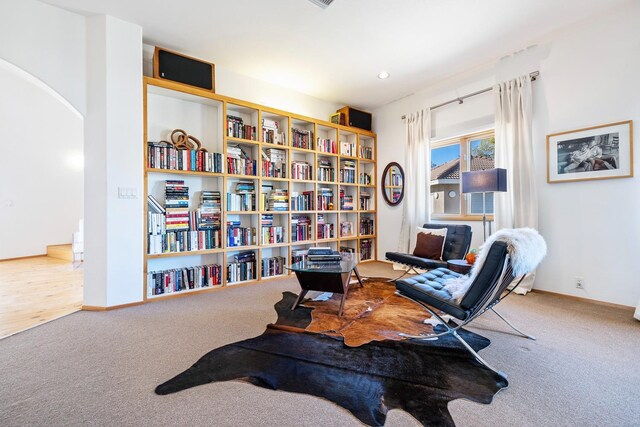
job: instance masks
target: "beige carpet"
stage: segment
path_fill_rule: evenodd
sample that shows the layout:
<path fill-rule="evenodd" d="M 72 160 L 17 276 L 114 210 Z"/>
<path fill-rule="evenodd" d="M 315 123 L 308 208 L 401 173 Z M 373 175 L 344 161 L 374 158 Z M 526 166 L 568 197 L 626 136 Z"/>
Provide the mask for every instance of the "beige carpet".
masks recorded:
<path fill-rule="evenodd" d="M 79 312 L 0 341 L 0 426 L 89 425 L 272 426 L 356 426 L 360 423 L 342 408 L 314 397 L 264 389 L 240 382 L 209 384 L 164 397 L 153 394 L 154 387 L 185 369 L 211 349 L 262 333 L 266 324 L 277 319 L 272 305 L 280 300 L 282 290 L 297 291 L 295 278 L 171 300 L 104 313 Z M 640 323 L 632 319 L 631 312 L 538 294 L 524 296 L 512 295 L 499 306 L 501 312 L 539 339 L 535 342 L 516 337 L 490 313 L 479 319 L 472 330 L 490 338 L 493 344 L 480 354 L 509 375 L 510 387 L 497 395 L 493 405 L 483 405 L 457 400 L 450 404 L 451 413 L 459 426 L 633 426 L 640 418 Z M 390 411 L 386 426 L 417 426 L 414 419 L 400 411 Z M 394 274 L 389 265 L 362 266 L 361 274 L 375 276 Z"/>

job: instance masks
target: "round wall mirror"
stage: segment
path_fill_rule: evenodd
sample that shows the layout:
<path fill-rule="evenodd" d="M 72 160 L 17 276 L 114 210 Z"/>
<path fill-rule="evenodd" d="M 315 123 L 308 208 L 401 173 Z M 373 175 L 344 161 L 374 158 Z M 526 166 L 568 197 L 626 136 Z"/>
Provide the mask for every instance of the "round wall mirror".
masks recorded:
<path fill-rule="evenodd" d="M 401 166 L 396 162 L 391 162 L 386 166 L 382 175 L 382 195 L 387 204 L 394 206 L 398 205 L 402 200 L 404 196 L 404 172 Z"/>

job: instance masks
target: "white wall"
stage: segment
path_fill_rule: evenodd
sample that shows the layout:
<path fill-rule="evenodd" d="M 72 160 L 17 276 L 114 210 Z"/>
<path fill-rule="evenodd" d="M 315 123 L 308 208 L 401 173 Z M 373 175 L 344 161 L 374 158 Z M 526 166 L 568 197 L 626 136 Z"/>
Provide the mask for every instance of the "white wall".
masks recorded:
<path fill-rule="evenodd" d="M 0 225 L 0 259 L 46 254 L 46 245 L 71 243 L 72 233 L 78 229 L 78 222 L 83 214 L 83 118 L 74 108 L 47 85 L 15 66 L 0 58 L 0 133 L 3 137 L 3 153 L 0 157 Z"/>
<path fill-rule="evenodd" d="M 540 70 L 540 79 L 534 83 L 534 157 L 539 195 L 540 231 L 548 243 L 550 253 L 538 271 L 535 288 L 631 306 L 635 306 L 640 296 L 640 264 L 635 260 L 640 236 L 640 188 L 637 178 L 555 184 L 546 183 L 546 134 L 630 119 L 636 121 L 634 139 L 638 141 L 638 119 L 640 115 L 640 84 L 637 75 L 640 70 L 640 32 L 636 29 L 640 18 L 640 4 L 631 1 L 627 5 L 538 41 L 538 46 L 524 50 L 491 66 L 471 71 L 374 111 L 376 131 L 379 137 L 380 169 L 389 161 L 404 161 L 402 150 L 404 132 L 400 116 L 489 86 L 495 83 L 536 69 Z M 395 249 L 395 238 L 399 231 L 399 224 L 394 219 L 402 207 L 391 208 L 380 205 L 379 254 Z M 493 113 L 493 105 L 479 100 L 474 107 L 467 105 L 470 100 L 461 106 L 446 107 L 457 113 L 460 127 L 468 126 L 470 131 Z M 585 290 L 575 289 L 576 276 L 584 278 Z M 448 134 L 460 130 L 452 123 L 447 123 Z M 637 171 L 638 155 L 636 149 L 634 160 Z M 474 231 L 476 241 L 481 228 Z"/>
<path fill-rule="evenodd" d="M 90 306 L 110 306 L 142 301 L 143 257 L 143 185 L 142 58 L 142 28 L 109 16 L 91 16 L 87 20 L 88 72 L 88 112 L 85 124 L 86 139 L 85 144 L 86 177 L 85 186 L 85 272 L 84 303 Z M 118 198 L 119 187 L 135 189 L 138 197 L 131 199 Z"/>
<path fill-rule="evenodd" d="M 86 111 L 86 77 L 85 18 L 77 14 L 33 0 L 0 0 L 0 57 L 30 73 L 54 89 L 84 115 Z"/>
<path fill-rule="evenodd" d="M 307 95 L 231 71 L 216 63 L 215 74 L 216 93 L 267 106 L 318 119 L 329 121 L 330 115 L 343 106 Z M 144 65 L 145 75 L 152 76 L 152 59 L 154 47 L 149 45 L 144 45 Z M 203 60 L 215 63 L 215 58 L 199 58 Z M 189 56 L 189 52 L 181 52 Z"/>

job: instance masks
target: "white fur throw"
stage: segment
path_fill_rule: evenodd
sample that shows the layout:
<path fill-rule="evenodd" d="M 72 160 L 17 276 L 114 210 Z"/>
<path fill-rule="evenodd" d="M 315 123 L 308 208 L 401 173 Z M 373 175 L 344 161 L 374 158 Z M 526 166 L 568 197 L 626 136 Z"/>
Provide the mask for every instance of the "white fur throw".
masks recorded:
<path fill-rule="evenodd" d="M 534 271 L 539 264 L 546 255 L 547 251 L 547 247 L 545 242 L 541 235 L 535 230 L 530 228 L 520 228 L 516 229 L 502 229 L 491 235 L 481 247 L 479 251 L 478 255 L 469 275 L 454 279 L 448 280 L 443 284 L 457 302 L 461 300 L 473 282 L 477 274 L 480 270 L 484 262 L 490 247 L 496 241 L 501 241 L 507 243 L 507 249 L 510 256 L 514 277 L 517 277 L 528 273 Z"/>

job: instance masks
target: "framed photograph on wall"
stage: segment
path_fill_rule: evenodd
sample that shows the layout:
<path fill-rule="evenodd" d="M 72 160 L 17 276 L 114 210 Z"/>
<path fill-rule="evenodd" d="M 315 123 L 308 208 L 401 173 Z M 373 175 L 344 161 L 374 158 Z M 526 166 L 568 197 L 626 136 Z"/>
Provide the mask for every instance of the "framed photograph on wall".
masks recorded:
<path fill-rule="evenodd" d="M 547 179 L 549 183 L 632 177 L 633 167 L 632 120 L 547 135 Z"/>

